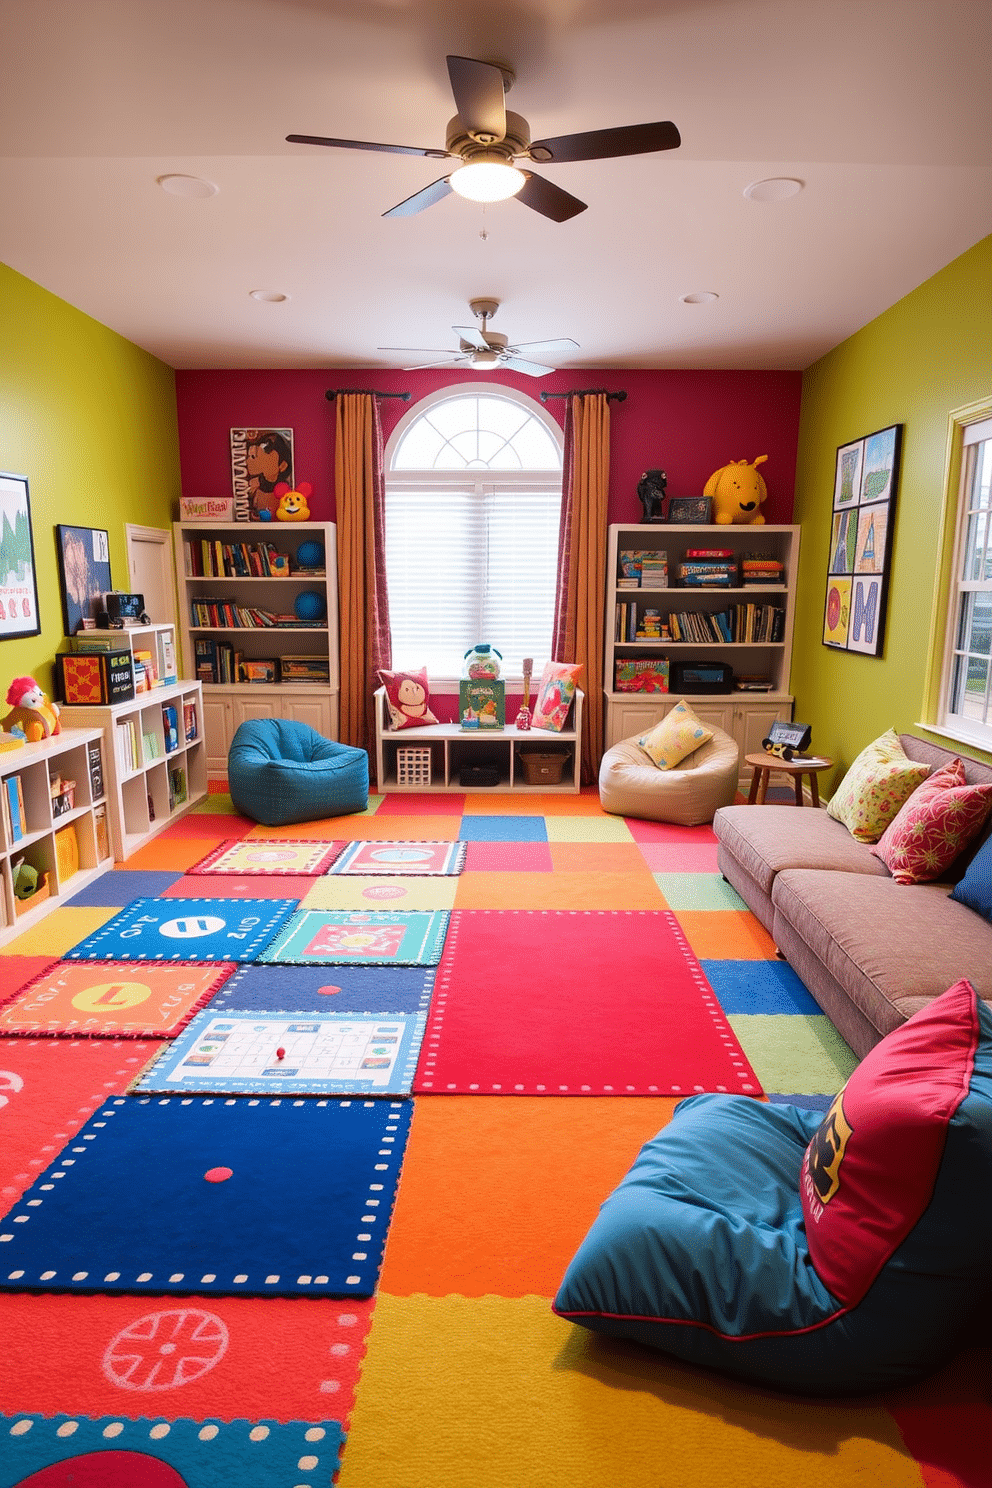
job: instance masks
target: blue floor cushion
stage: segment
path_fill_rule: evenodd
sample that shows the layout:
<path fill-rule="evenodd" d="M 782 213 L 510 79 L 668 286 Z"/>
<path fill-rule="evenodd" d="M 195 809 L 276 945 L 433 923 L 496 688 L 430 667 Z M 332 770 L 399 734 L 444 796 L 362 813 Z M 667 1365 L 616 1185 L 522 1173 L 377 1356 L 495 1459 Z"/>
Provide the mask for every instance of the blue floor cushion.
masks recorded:
<path fill-rule="evenodd" d="M 680 1103 L 669 1126 L 643 1148 L 629 1174 L 605 1203 L 563 1278 L 553 1309 L 560 1315 L 599 1332 L 631 1339 L 763 1385 L 814 1394 L 861 1393 L 903 1384 L 932 1372 L 961 1344 L 990 1293 L 988 1238 L 992 1230 L 992 1012 L 963 980 L 880 1042 L 861 1063 L 826 1114 L 734 1096 L 700 1095 Z"/>
<path fill-rule="evenodd" d="M 284 719 L 256 719 L 241 724 L 233 737 L 228 758 L 228 775 L 231 798 L 238 811 L 259 823 L 275 827 L 363 811 L 367 807 L 369 778 L 367 751 L 327 739 L 306 724 Z"/>

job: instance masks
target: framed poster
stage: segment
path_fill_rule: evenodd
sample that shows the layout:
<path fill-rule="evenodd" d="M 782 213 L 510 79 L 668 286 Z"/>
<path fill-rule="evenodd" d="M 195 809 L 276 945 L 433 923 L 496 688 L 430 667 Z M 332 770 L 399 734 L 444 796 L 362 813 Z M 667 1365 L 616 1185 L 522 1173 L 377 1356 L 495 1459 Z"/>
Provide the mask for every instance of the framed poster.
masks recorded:
<path fill-rule="evenodd" d="M 80 630 L 84 619 L 95 619 L 104 594 L 112 589 L 108 534 L 106 530 L 58 525 L 56 531 L 59 571 L 65 636 L 73 636 Z"/>
<path fill-rule="evenodd" d="M 0 471 L 0 639 L 24 638 L 41 632 L 30 511 L 28 480 L 26 476 Z"/>
<path fill-rule="evenodd" d="M 274 520 L 280 500 L 274 489 L 284 483 L 291 489 L 294 483 L 293 429 L 289 428 L 241 428 L 230 429 L 230 438 L 234 515 L 235 521 L 255 521 Z"/>
<path fill-rule="evenodd" d="M 822 641 L 824 645 L 874 656 L 882 655 L 901 447 L 902 425 L 894 425 L 837 448 Z"/>

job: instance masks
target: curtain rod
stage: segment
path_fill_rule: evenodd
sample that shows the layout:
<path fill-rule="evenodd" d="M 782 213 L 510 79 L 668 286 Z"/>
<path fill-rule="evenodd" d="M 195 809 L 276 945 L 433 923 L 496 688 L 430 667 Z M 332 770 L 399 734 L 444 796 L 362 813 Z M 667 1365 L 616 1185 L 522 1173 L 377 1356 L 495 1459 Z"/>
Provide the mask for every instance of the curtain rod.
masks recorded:
<path fill-rule="evenodd" d="M 397 398 L 403 401 L 409 401 L 412 395 L 410 391 L 402 392 L 389 392 L 369 389 L 351 388 L 339 388 L 325 391 L 325 398 L 329 401 L 333 401 L 338 394 L 355 393 L 381 398 Z"/>
<path fill-rule="evenodd" d="M 590 388 L 586 389 L 574 389 L 567 392 L 558 392 L 542 391 L 540 395 L 542 402 L 546 402 L 550 398 L 564 398 L 577 395 L 598 394 L 605 394 L 608 401 L 625 401 L 628 393 L 624 390 L 610 392 L 603 388 Z"/>

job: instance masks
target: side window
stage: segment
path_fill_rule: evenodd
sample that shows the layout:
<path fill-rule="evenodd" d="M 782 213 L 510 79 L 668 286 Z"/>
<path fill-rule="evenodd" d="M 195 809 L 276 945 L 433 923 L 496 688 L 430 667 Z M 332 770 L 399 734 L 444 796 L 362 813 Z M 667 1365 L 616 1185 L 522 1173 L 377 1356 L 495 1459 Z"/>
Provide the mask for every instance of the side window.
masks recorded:
<path fill-rule="evenodd" d="M 952 459 L 950 468 L 961 467 L 957 488 L 957 526 L 948 614 L 947 638 L 942 671 L 940 723 L 955 735 L 983 749 L 992 751 L 992 513 L 989 506 L 992 483 L 992 406 L 985 416 L 958 424 L 958 460 Z"/>

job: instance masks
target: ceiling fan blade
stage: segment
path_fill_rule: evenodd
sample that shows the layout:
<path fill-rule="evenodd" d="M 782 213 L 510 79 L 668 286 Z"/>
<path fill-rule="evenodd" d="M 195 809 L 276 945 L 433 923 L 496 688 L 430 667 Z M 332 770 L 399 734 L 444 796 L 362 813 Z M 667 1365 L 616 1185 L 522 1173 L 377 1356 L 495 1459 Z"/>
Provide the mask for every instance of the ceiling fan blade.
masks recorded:
<path fill-rule="evenodd" d="M 672 149 L 681 145 L 681 136 L 674 123 L 667 121 L 585 132 L 532 142 L 529 153 L 531 158 L 539 163 L 571 162 L 620 157 Z"/>
<path fill-rule="evenodd" d="M 501 360 L 500 365 L 501 369 L 510 370 L 536 377 L 544 376 L 552 373 L 558 369 L 550 366 L 543 365 L 513 356 L 509 356 Z"/>
<path fill-rule="evenodd" d="M 566 221 L 585 210 L 587 205 L 547 180 L 526 170 L 526 182 L 515 198 L 537 212 L 557 222 Z"/>
<path fill-rule="evenodd" d="M 461 366 L 467 364 L 467 358 L 459 356 L 454 356 L 441 361 L 434 361 L 426 363 L 420 363 L 402 368 L 407 371 L 428 369 L 449 366 Z"/>
<path fill-rule="evenodd" d="M 453 192 L 448 177 L 439 179 L 380 215 L 385 218 L 394 217 L 404 217 L 416 214 L 442 200 Z"/>
<path fill-rule="evenodd" d="M 392 346 L 378 346 L 377 351 L 395 352 L 442 357 L 457 356 L 461 354 L 457 349 L 396 347 Z"/>
<path fill-rule="evenodd" d="M 561 338 L 552 340 L 536 341 L 528 343 L 520 343 L 507 348 L 510 353 L 515 355 L 520 352 L 526 351 L 533 352 L 538 350 L 545 355 L 568 351 L 572 349 L 579 349 L 579 343 L 569 338 Z"/>
<path fill-rule="evenodd" d="M 476 349 L 484 351 L 491 349 L 488 343 L 485 339 L 478 327 L 454 326 L 452 328 L 456 335 Z"/>
<path fill-rule="evenodd" d="M 412 147 L 297 134 L 292 134 L 286 137 L 287 142 L 399 154 L 442 159 L 448 158 L 448 151 L 429 148 Z"/>
<path fill-rule="evenodd" d="M 503 140 L 506 132 L 506 118 L 504 98 L 504 80 L 500 68 L 477 60 L 449 55 L 446 59 L 450 82 L 458 114 L 467 133 L 481 143 L 493 143 Z"/>

